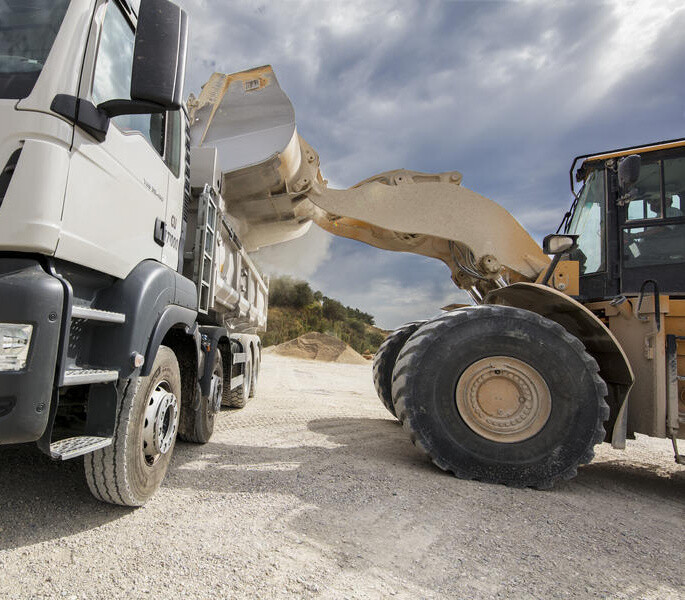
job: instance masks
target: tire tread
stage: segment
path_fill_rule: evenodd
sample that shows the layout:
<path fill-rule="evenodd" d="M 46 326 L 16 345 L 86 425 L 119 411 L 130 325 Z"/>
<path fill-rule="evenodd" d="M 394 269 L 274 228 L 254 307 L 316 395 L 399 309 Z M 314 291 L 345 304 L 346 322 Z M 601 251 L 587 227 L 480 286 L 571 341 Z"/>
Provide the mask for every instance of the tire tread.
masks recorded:
<path fill-rule="evenodd" d="M 393 399 L 398 418 L 409 435 L 412 443 L 440 469 L 463 479 L 475 479 L 468 472 L 449 465 L 428 446 L 421 441 L 419 429 L 407 407 L 407 380 L 401 381 L 401 377 L 406 373 L 419 368 L 417 364 L 420 358 L 430 347 L 438 332 L 455 329 L 468 318 L 469 311 L 458 309 L 430 321 L 420 328 L 408 341 L 401 350 L 398 356 L 393 377 Z M 595 359 L 589 355 L 582 342 L 559 324 L 530 311 L 521 310 L 518 314 L 525 320 L 548 329 L 561 338 L 578 353 L 592 377 L 599 405 L 598 418 L 593 435 L 585 450 L 573 464 L 554 476 L 535 481 L 515 482 L 503 477 L 494 477 L 480 480 L 490 483 L 497 483 L 517 487 L 532 487 L 540 489 L 551 489 L 559 480 L 569 480 L 577 475 L 578 466 L 589 463 L 594 457 L 594 446 L 604 440 L 606 434 L 603 422 L 609 418 L 609 407 L 606 401 L 607 385 L 599 375 L 599 367 Z M 500 313 L 503 307 L 492 305 L 481 305 L 472 309 L 493 314 Z"/>

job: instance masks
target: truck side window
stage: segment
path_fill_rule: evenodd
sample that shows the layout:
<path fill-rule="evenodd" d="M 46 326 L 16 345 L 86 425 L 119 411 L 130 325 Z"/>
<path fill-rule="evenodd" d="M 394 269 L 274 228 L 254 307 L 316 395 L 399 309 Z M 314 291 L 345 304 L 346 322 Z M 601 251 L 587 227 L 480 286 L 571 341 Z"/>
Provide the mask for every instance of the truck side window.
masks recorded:
<path fill-rule="evenodd" d="M 180 174 L 181 156 L 181 150 L 183 142 L 183 120 L 181 110 L 168 113 L 167 150 L 166 149 L 165 161 L 168 167 L 172 172 L 174 176 L 178 178 Z"/>
<path fill-rule="evenodd" d="M 135 36 L 131 26 L 119 7 L 115 2 L 110 1 L 107 6 L 101 34 L 95 69 L 92 96 L 95 104 L 114 99 L 130 99 L 131 76 Z M 164 151 L 164 114 L 143 115 L 122 115 L 111 120 L 123 131 L 139 131 L 151 144 L 161 156 Z"/>

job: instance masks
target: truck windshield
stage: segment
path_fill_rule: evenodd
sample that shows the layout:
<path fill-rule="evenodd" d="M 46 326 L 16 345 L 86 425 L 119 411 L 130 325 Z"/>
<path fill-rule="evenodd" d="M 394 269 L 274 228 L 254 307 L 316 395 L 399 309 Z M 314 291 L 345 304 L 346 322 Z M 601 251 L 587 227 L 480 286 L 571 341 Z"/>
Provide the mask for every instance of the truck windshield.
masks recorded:
<path fill-rule="evenodd" d="M 604 270 L 604 170 L 601 171 L 592 171 L 588 176 L 580 193 L 578 203 L 570 224 L 568 233 L 578 235 L 578 247 L 574 254 L 571 258 L 580 262 L 580 274 L 590 274 Z"/>
<path fill-rule="evenodd" d="M 27 97 L 31 92 L 39 76 L 60 27 L 70 0 L 1 0 L 0 5 L 0 99 L 19 99 Z"/>

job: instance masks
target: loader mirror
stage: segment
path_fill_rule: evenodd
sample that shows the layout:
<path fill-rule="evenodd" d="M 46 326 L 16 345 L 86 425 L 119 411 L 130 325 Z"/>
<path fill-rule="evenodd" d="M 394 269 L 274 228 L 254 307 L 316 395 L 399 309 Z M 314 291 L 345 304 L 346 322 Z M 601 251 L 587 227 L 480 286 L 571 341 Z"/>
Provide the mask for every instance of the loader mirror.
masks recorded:
<path fill-rule="evenodd" d="M 134 50 L 130 99 L 144 103 L 158 104 L 164 111 L 172 111 L 181 108 L 183 100 L 183 87 L 185 75 L 188 31 L 188 22 L 187 13 L 178 6 L 168 0 L 142 0 L 140 4 Z"/>
<path fill-rule="evenodd" d="M 543 252 L 548 255 L 553 255 L 555 256 L 571 250 L 576 247 L 577 235 L 570 235 L 550 234 L 545 237 L 543 241 Z"/>
<path fill-rule="evenodd" d="M 634 154 L 621 159 L 618 164 L 618 179 L 620 190 L 625 193 L 635 186 L 639 178 L 640 173 L 641 159 L 640 155 Z"/>

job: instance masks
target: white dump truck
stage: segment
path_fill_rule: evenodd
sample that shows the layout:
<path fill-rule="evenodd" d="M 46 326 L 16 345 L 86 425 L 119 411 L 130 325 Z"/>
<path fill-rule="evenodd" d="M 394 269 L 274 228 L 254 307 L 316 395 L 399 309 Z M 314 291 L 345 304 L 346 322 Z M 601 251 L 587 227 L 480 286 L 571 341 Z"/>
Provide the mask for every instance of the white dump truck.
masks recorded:
<path fill-rule="evenodd" d="M 0 333 L 0 445 L 34 442 L 51 457 L 64 460 L 84 455 L 86 479 L 93 495 L 107 502 L 140 506 L 155 492 L 165 475 L 177 436 L 202 444 L 212 435 L 214 417 L 222 404 L 241 407 L 254 392 L 259 372 L 261 347 L 257 332 L 266 326 L 268 288 L 243 246 L 225 196 L 216 147 L 191 148 L 191 127 L 182 101 L 187 31 L 186 13 L 165 0 L 148 0 L 140 7 L 127 0 L 1 0 L 0 5 Z"/>

